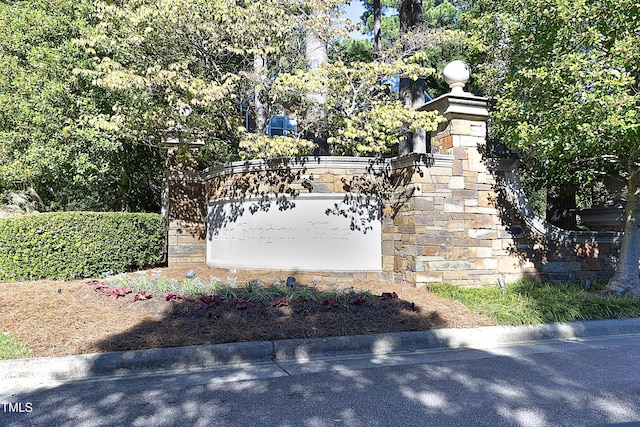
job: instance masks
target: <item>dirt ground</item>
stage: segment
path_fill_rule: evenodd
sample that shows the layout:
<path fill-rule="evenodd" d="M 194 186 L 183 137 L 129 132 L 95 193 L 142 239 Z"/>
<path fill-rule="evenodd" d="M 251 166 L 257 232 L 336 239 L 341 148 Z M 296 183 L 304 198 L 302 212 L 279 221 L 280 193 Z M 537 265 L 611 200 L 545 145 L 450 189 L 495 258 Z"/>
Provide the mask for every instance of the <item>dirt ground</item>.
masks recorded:
<path fill-rule="evenodd" d="M 132 294 L 114 300 L 87 285 L 87 280 L 65 281 L 40 280 L 28 282 L 0 283 L 0 331 L 16 338 L 27 345 L 37 357 L 139 349 L 245 341 L 321 337 L 451 328 L 475 327 L 495 324 L 491 319 L 471 312 L 459 303 L 443 299 L 423 289 L 373 281 L 348 284 L 358 290 L 369 290 L 374 296 L 363 304 L 332 307 L 319 303 L 296 301 L 282 307 L 257 304 L 241 311 L 228 301 L 209 309 L 199 308 L 199 298 L 167 301 L 160 295 L 148 300 L 134 301 Z M 153 269 L 168 277 L 183 279 L 187 270 L 193 269 L 202 280 L 208 281 L 210 276 L 226 279 L 228 272 L 195 265 L 193 266 Z M 256 278 L 267 284 L 287 279 L 285 274 L 281 276 L 276 272 L 264 277 L 252 277 L 236 271 L 238 286 Z M 378 297 L 387 292 L 397 292 L 398 299 L 384 300 Z"/>

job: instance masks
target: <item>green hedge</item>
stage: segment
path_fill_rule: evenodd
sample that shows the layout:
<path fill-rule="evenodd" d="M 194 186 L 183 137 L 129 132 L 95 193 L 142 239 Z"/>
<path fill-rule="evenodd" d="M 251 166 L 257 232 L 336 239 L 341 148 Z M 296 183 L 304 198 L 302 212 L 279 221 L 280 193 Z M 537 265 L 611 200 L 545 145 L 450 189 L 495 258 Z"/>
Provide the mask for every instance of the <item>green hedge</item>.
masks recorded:
<path fill-rule="evenodd" d="M 159 264 L 164 260 L 165 244 L 165 222 L 161 215 L 154 214 L 132 213 L 56 212 L 12 217 L 0 219 L 0 281 L 30 280 L 43 278 L 58 279 L 69 279 L 91 277 L 97 277 L 108 271 L 115 273 Z"/>

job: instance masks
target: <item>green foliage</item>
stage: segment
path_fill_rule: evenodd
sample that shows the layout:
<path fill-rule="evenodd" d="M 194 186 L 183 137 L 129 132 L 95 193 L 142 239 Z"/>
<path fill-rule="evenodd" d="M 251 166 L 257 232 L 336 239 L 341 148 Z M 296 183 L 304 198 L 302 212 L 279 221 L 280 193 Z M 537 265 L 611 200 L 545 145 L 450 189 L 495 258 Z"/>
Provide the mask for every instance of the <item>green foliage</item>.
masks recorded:
<path fill-rule="evenodd" d="M 44 278 L 59 279 L 70 279 L 82 277 L 94 277 L 106 272 L 120 272 L 135 268 L 156 265 L 163 261 L 165 246 L 165 227 L 164 220 L 160 215 L 152 214 L 70 212 L 25 215 L 0 219 L 0 280 L 6 281 L 27 280 Z"/>
<path fill-rule="evenodd" d="M 372 298 L 371 291 L 357 291 L 352 288 L 339 286 L 328 289 L 320 289 L 314 286 L 287 286 L 284 282 L 279 284 L 264 284 L 256 279 L 244 285 L 237 285 L 234 279 L 228 279 L 224 282 L 214 276 L 207 282 L 203 281 L 198 278 L 179 280 L 171 279 L 154 274 L 150 275 L 144 272 L 133 274 L 129 273 L 113 276 L 107 279 L 109 286 L 116 288 L 131 288 L 133 293 L 148 292 L 154 294 L 160 294 L 173 293 L 188 296 L 208 296 L 215 295 L 226 301 L 233 301 L 240 300 L 263 304 L 271 303 L 280 298 L 285 298 L 292 301 L 298 300 L 318 303 L 324 299 L 333 299 L 342 304 L 354 303 L 355 298 Z"/>
<path fill-rule="evenodd" d="M 0 3 L 0 79 L 0 192 L 33 186 L 43 200 L 42 210 L 160 210 L 159 188 L 163 166 L 159 153 L 124 134 L 94 127 L 91 118 L 110 114 L 118 103 L 118 98 L 92 85 L 91 80 L 73 71 L 87 65 L 87 59 L 75 41 L 92 30 L 95 23 L 95 8 L 91 0 L 38 0 Z"/>
<path fill-rule="evenodd" d="M 637 106 L 639 98 L 636 88 L 640 68 L 637 59 L 640 55 L 637 17 L 638 7 L 636 1 L 600 2 L 553 0 L 510 0 L 504 1 L 476 0 L 469 16 L 473 18 L 470 28 L 476 48 L 482 53 L 478 76 L 488 95 L 497 98 L 492 117 L 492 131 L 499 140 L 519 152 L 537 188 L 545 188 L 550 184 L 586 188 L 595 186 L 607 172 L 617 174 L 629 164 L 628 159 L 638 155 L 638 127 L 640 116 Z"/>
<path fill-rule="evenodd" d="M 298 300 L 318 302 L 321 300 L 321 295 L 318 295 L 318 292 L 313 288 L 306 286 L 298 286 L 289 296 L 290 300 Z"/>
<path fill-rule="evenodd" d="M 613 319 L 640 317 L 640 298 L 609 296 L 601 296 L 593 289 L 586 291 L 579 284 L 541 284 L 530 281 L 521 281 L 506 286 L 506 292 L 502 293 L 498 287 L 466 288 L 444 284 L 431 284 L 427 286 L 428 290 L 440 296 L 462 302 L 470 309 L 495 319 L 500 325 L 519 325 L 590 320 Z"/>
<path fill-rule="evenodd" d="M 371 62 L 374 60 L 373 51 L 373 42 L 366 40 L 353 40 L 349 39 L 329 46 L 329 58 L 330 62 L 340 61 L 348 65 L 360 62 Z"/>
<path fill-rule="evenodd" d="M 92 116 L 92 122 L 97 129 L 115 130 L 137 140 L 157 140 L 166 129 L 181 129 L 184 139 L 202 141 L 208 154 L 215 154 L 218 162 L 233 160 L 238 154 L 239 130 L 241 123 L 240 104 L 250 98 L 258 85 L 268 84 L 268 79 L 260 83 L 252 70 L 253 55 L 280 57 L 297 37 L 297 17 L 301 12 L 299 3 L 293 0 L 248 2 L 195 0 L 177 2 L 170 0 L 144 1 L 122 4 L 97 2 L 99 23 L 93 32 L 78 42 L 93 61 L 78 73 L 92 79 L 93 84 L 114 96 L 117 101 L 109 114 Z M 298 64 L 295 59 L 283 57 L 279 65 Z"/>
<path fill-rule="evenodd" d="M 28 357 L 32 356 L 32 352 L 22 343 L 14 338 L 5 334 L 0 333 L 0 360 L 4 360 L 22 358 Z"/>
<path fill-rule="evenodd" d="M 312 128 L 316 123 L 306 123 L 300 118 L 298 123 L 304 130 L 319 134 L 325 133 L 331 135 L 328 141 L 335 155 L 357 155 L 388 154 L 396 147 L 400 138 L 400 129 L 406 125 L 411 131 L 420 128 L 429 131 L 434 130 L 441 119 L 437 112 L 418 111 L 404 106 L 398 99 L 397 93 L 390 91 L 384 82 L 389 76 L 402 75 L 415 80 L 432 74 L 435 70 L 423 67 L 421 63 L 426 57 L 422 54 L 417 54 L 405 59 L 388 62 L 355 62 L 349 65 L 339 61 L 325 65 L 316 71 L 280 75 L 274 84 L 274 89 L 282 99 L 287 99 L 303 112 L 311 108 L 319 107 L 309 102 L 304 94 L 322 88 L 326 95 L 326 105 L 334 106 L 326 109 L 325 120 L 319 124 L 323 129 Z"/>
<path fill-rule="evenodd" d="M 313 142 L 296 136 L 289 137 L 287 136 L 273 136 L 261 135 L 249 133 L 244 133 L 239 147 L 244 151 L 240 152 L 240 158 L 262 158 L 266 159 L 277 158 L 298 157 L 310 154 L 316 146 Z"/>

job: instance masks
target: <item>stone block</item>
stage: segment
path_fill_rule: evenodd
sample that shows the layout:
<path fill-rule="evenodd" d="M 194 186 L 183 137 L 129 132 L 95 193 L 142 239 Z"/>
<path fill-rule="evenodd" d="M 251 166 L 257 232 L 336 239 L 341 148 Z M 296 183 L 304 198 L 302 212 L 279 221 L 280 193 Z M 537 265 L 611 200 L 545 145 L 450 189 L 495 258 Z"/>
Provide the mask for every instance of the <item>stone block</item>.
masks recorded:
<path fill-rule="evenodd" d="M 466 149 L 457 147 L 452 150 L 453 151 L 454 159 L 459 160 L 464 160 L 468 159 L 468 153 Z"/>
<path fill-rule="evenodd" d="M 452 174 L 452 170 L 451 168 L 441 167 L 432 167 L 428 169 L 428 173 L 432 176 L 451 176 Z"/>
<path fill-rule="evenodd" d="M 484 143 L 483 139 L 479 138 L 475 136 L 463 135 L 452 135 L 453 140 L 452 142 L 454 147 L 460 147 L 472 149 L 476 148 L 480 144 Z"/>
<path fill-rule="evenodd" d="M 335 191 L 334 184 L 332 183 L 312 183 L 313 187 L 313 188 L 312 192 L 317 193 L 323 193 L 340 192 L 344 192 L 344 190 Z"/>
<path fill-rule="evenodd" d="M 457 283 L 463 282 L 467 280 L 469 276 L 469 270 L 454 270 L 450 271 L 442 271 L 442 279 L 444 282 Z"/>
<path fill-rule="evenodd" d="M 204 248 L 199 246 L 183 245 L 178 246 L 173 246 L 168 248 L 168 255 L 185 255 L 200 254 L 200 253 L 204 254 L 205 252 Z"/>
<path fill-rule="evenodd" d="M 447 260 L 443 261 L 436 261 L 428 263 L 428 271 L 444 271 L 467 270 L 474 268 L 473 263 L 466 260 L 458 260 L 454 261 Z"/>
<path fill-rule="evenodd" d="M 465 260 L 469 258 L 469 251 L 470 250 L 465 247 L 450 247 L 447 251 L 447 259 L 452 260 L 459 260 L 463 259 Z"/>
<path fill-rule="evenodd" d="M 466 171 L 463 173 L 463 177 L 465 182 L 465 188 L 467 188 L 471 189 L 471 186 L 473 186 L 477 185 L 477 182 L 478 172 L 474 171 Z"/>
<path fill-rule="evenodd" d="M 476 190 L 464 189 L 464 187 L 460 188 L 462 189 L 452 189 L 452 190 L 451 194 L 453 198 L 460 199 L 474 199 L 477 203 L 477 199 L 478 193 Z"/>
<path fill-rule="evenodd" d="M 436 256 L 440 255 L 442 248 L 439 246 L 422 246 L 421 256 Z"/>
<path fill-rule="evenodd" d="M 468 254 L 469 258 L 491 258 L 493 255 L 493 251 L 492 247 L 472 247 L 468 248 Z"/>
<path fill-rule="evenodd" d="M 433 197 L 416 197 L 414 202 L 414 206 L 416 210 L 423 211 L 430 211 L 434 209 L 435 205 L 433 199 Z"/>
<path fill-rule="evenodd" d="M 458 200 L 450 198 L 446 199 L 445 198 L 444 207 L 444 212 L 464 212 L 464 205 L 462 201 L 458 199 Z"/>
<path fill-rule="evenodd" d="M 489 270 L 498 270 L 498 263 L 499 265 L 498 259 L 490 258 L 482 258 L 474 260 L 474 269 Z"/>
<path fill-rule="evenodd" d="M 353 280 L 356 281 L 363 281 L 367 280 L 367 272 L 354 272 L 352 276 Z"/>
<path fill-rule="evenodd" d="M 445 229 L 450 232 L 465 231 L 471 227 L 471 222 L 466 220 L 451 220 L 453 221 L 448 221 L 444 224 L 441 227 Z"/>
<path fill-rule="evenodd" d="M 485 172 L 487 171 L 485 163 L 482 159 L 482 155 L 476 150 L 469 150 L 468 157 L 469 155 L 469 163 L 468 170 L 480 172 Z"/>
<path fill-rule="evenodd" d="M 415 231 L 415 227 L 412 225 L 398 225 L 398 230 L 400 234 L 413 234 Z"/>
<path fill-rule="evenodd" d="M 429 211 L 424 211 L 426 212 L 418 212 L 419 216 L 416 216 L 416 232 L 426 232 L 427 230 L 426 226 L 433 226 L 434 224 L 434 219 L 429 215 Z M 420 226 L 421 231 L 418 230 L 418 226 Z"/>
<path fill-rule="evenodd" d="M 503 250 L 507 249 L 511 247 L 512 243 L 506 239 L 494 239 L 496 240 L 492 240 L 492 249 L 495 250 Z"/>
<path fill-rule="evenodd" d="M 555 261 L 553 262 L 549 262 L 543 263 L 541 268 L 541 272 L 546 273 L 567 273 L 580 270 L 580 262 L 571 262 Z"/>
<path fill-rule="evenodd" d="M 437 234 L 428 234 L 417 237 L 416 241 L 419 245 L 424 246 L 449 246 L 451 243 L 451 237 L 448 233 L 444 234 Z"/>
<path fill-rule="evenodd" d="M 386 272 L 394 271 L 394 263 L 395 257 L 384 254 L 382 257 L 382 270 Z"/>
<path fill-rule="evenodd" d="M 335 179 L 332 184 L 332 188 L 333 192 L 338 193 L 351 191 L 348 185 L 340 180 L 341 179 Z M 316 185 L 314 182 L 314 190 L 316 190 Z M 328 187 L 328 184 L 321 184 L 322 186 L 327 185 Z"/>
<path fill-rule="evenodd" d="M 606 270 L 608 269 L 613 270 L 613 266 L 609 265 L 609 263 L 603 259 L 584 258 L 580 260 L 581 271 L 589 271 Z"/>
<path fill-rule="evenodd" d="M 472 125 L 470 120 L 462 119 L 452 119 L 449 123 L 449 132 L 453 135 L 471 135 L 472 131 Z"/>
<path fill-rule="evenodd" d="M 448 186 L 450 181 L 452 177 L 449 175 L 438 175 L 440 176 L 435 176 L 437 185 L 439 186 L 436 188 L 436 191 L 443 189 L 448 189 Z"/>
<path fill-rule="evenodd" d="M 415 280 L 416 284 L 421 283 L 426 283 L 443 282 L 443 277 L 442 273 L 434 272 L 420 272 L 415 274 Z"/>
<path fill-rule="evenodd" d="M 493 223 L 494 217 L 490 215 L 482 214 L 475 214 L 474 217 L 473 227 L 476 229 L 492 229 L 493 227 Z"/>
<path fill-rule="evenodd" d="M 317 172 L 319 171 L 314 171 L 315 173 L 308 178 L 310 182 L 315 183 L 315 182 L 324 183 L 334 183 L 337 178 L 335 175 L 327 173 L 323 173 L 321 174 Z"/>
<path fill-rule="evenodd" d="M 500 273 L 508 274 L 519 273 L 521 272 L 520 260 L 518 258 L 510 256 L 505 257 L 498 258 L 498 266 L 497 268 Z"/>
<path fill-rule="evenodd" d="M 470 135 L 475 136 L 482 138 L 486 138 L 487 134 L 486 122 L 482 121 L 469 121 L 470 125 Z"/>
<path fill-rule="evenodd" d="M 498 238 L 498 233 L 496 230 L 488 229 L 469 229 L 468 232 L 468 237 L 472 239 L 489 239 L 489 240 Z"/>

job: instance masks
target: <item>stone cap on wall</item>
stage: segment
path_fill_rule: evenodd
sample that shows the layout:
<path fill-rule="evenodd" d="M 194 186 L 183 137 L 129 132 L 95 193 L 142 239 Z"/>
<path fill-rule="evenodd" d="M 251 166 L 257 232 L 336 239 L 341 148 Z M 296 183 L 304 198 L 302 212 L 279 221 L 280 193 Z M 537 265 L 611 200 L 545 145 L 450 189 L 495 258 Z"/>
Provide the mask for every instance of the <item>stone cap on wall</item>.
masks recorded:
<path fill-rule="evenodd" d="M 173 181 L 177 180 L 181 181 L 202 182 L 218 176 L 250 172 L 277 170 L 285 166 L 295 170 L 304 169 L 308 170 L 321 169 L 342 169 L 366 171 L 372 168 L 380 170 L 390 165 L 394 169 L 417 166 L 450 167 L 454 159 L 453 155 L 412 153 L 405 156 L 387 158 L 367 157 L 319 156 L 299 158 L 239 161 L 213 166 L 201 171 L 180 171 L 176 170 L 166 171 L 166 178 Z"/>
<path fill-rule="evenodd" d="M 447 120 L 458 119 L 462 119 L 476 121 L 487 121 L 489 116 L 488 105 L 489 107 L 489 99 L 484 97 L 480 97 L 470 94 L 455 94 L 447 93 L 423 105 L 419 110 L 430 111 L 439 111 Z"/>

